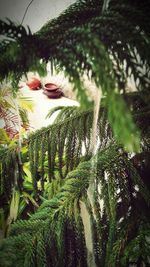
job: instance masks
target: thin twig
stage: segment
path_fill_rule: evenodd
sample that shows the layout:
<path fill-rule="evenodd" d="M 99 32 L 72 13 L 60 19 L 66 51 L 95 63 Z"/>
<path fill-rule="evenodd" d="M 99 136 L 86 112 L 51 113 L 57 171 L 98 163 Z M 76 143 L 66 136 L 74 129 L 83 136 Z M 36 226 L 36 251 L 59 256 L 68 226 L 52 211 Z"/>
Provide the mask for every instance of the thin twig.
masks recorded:
<path fill-rule="evenodd" d="M 96 153 L 96 149 L 97 135 L 97 125 L 99 117 L 100 104 L 101 104 L 102 93 L 101 88 L 97 88 L 97 95 L 95 99 L 94 106 L 93 122 L 91 137 L 91 139 L 90 150 L 93 155 Z"/>
<path fill-rule="evenodd" d="M 104 0 L 102 9 L 102 13 L 104 13 L 108 8 L 110 0 Z"/>
<path fill-rule="evenodd" d="M 30 6 L 34 0 L 31 0 L 31 1 L 28 5 L 26 9 L 22 19 L 21 24 L 22 25 L 28 10 Z"/>

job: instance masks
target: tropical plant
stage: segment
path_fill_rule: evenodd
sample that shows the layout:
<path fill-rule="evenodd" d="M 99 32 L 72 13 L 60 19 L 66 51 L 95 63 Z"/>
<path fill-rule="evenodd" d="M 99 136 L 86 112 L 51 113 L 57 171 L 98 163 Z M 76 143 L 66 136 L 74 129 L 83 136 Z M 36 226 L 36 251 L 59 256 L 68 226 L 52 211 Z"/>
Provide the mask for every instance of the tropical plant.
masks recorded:
<path fill-rule="evenodd" d="M 0 129 L 0 157 L 3 157 L 3 163 L 6 159 L 5 166 L 0 165 L 1 176 L 3 180 L 4 176 L 6 179 L 4 183 L 1 183 L 1 203 L 0 228 L 4 237 L 7 234 L 10 224 L 15 221 L 20 213 L 22 214 L 23 209 L 25 209 L 27 200 L 28 198 L 33 203 L 34 200 L 32 195 L 29 194 L 29 191 L 23 192 L 22 188 L 24 179 L 24 188 L 26 189 L 25 185 L 27 182 L 27 177 L 22 175 L 23 170 L 22 165 L 25 161 L 23 163 L 20 154 L 21 149 L 22 159 L 27 158 L 23 156 L 27 150 L 24 144 L 22 148 L 20 145 L 20 141 L 24 138 L 25 132 L 29 127 L 28 111 L 33 111 L 33 103 L 30 98 L 24 97 L 22 95 L 19 91 L 14 98 L 12 94 L 11 87 L 4 83 L 1 85 L 0 96 L 0 117 L 3 122 L 3 128 Z M 7 170 L 6 178 L 2 171 Z M 9 165 L 8 169 L 6 168 L 7 164 Z M 31 194 L 33 190 L 31 185 Z M 34 203 L 37 208 L 38 205 Z"/>
<path fill-rule="evenodd" d="M 8 134 L 12 135 L 12 136 L 16 134 L 16 124 L 18 124 L 18 119 L 16 115 L 17 114 L 14 114 L 12 99 L 12 97 L 10 101 L 10 96 L 11 92 L 9 88 L 7 87 L 1 87 L 0 94 L 0 119 L 3 120 L 4 125 L 4 129 L 6 130 L 6 132 L 5 135 L 7 136 Z M 4 133 L 5 131 L 3 130 L 1 132 L 1 136 Z"/>
<path fill-rule="evenodd" d="M 37 33 L 32 35 L 30 31 L 9 21 L 0 23 L 1 32 L 4 36 L 10 38 L 7 44 L 5 38 L 0 47 L 3 56 L 0 60 L 0 75 L 1 79 L 8 77 L 18 82 L 19 78 L 29 70 L 33 69 L 39 70 L 45 66 L 42 62 L 50 61 L 53 68 L 64 70 L 77 92 L 78 98 L 81 102 L 81 108 L 74 107 L 68 108 L 60 107 L 50 111 L 48 116 L 61 109 L 54 124 L 39 130 L 29 136 L 26 145 L 24 172 L 34 200 L 40 206 L 36 212 L 29 206 L 29 218 L 25 217 L 10 226 L 7 239 L 2 240 L 0 254 L 1 264 L 6 267 L 21 266 L 56 267 L 63 266 L 71 267 L 100 266 L 109 267 L 150 266 L 150 225 L 149 221 L 150 195 L 149 172 L 150 159 L 149 88 L 150 39 L 149 30 L 150 23 L 148 12 L 150 6 L 148 0 L 140 1 L 115 1 L 81 0 L 72 5 L 56 19 L 49 22 Z M 18 210 L 13 189 L 16 182 L 23 193 L 23 171 L 19 164 L 17 149 L 3 148 L 0 159 L 1 163 L 1 180 L 2 196 L 9 198 L 13 195 L 11 206 Z M 99 113 L 97 108 L 96 133 L 96 152 L 93 156 L 91 148 L 93 123 L 95 119 L 93 109 L 88 109 L 89 107 L 83 80 L 85 74 L 94 82 L 102 97 Z M 128 94 L 127 81 L 133 75 L 136 87 L 136 92 Z M 25 170 L 30 163 L 30 170 Z M 140 138 L 136 130 L 140 130 Z"/>
<path fill-rule="evenodd" d="M 4 82 L 0 87 L 0 118 L 3 122 L 3 127 L 1 131 L 1 136 L 6 137 L 7 135 L 11 138 L 13 138 L 18 134 L 21 129 L 18 128 L 21 127 L 25 129 L 29 129 L 29 121 L 27 112 L 29 111 L 33 111 L 33 103 L 31 99 L 27 97 L 24 97 L 19 91 L 14 97 L 12 93 L 11 87 Z"/>
<path fill-rule="evenodd" d="M 0 178 L 1 182 L 0 191 L 0 229 L 2 237 L 6 237 L 8 234 L 10 226 L 18 217 L 24 219 L 29 217 L 31 213 L 37 209 L 39 205 L 36 201 L 34 196 L 33 189 L 31 174 L 29 166 L 28 152 L 28 148 L 25 141 L 24 141 L 20 150 L 17 140 L 12 140 L 14 141 L 9 140 L 6 148 L 6 141 L 5 146 L 1 145 L 0 148 Z"/>
<path fill-rule="evenodd" d="M 143 180 L 144 173 L 147 169 L 148 163 L 141 165 L 141 160 L 137 162 L 137 157 L 133 162 L 130 155 L 125 152 L 121 146 L 114 143 L 110 126 L 107 120 L 107 115 L 105 109 L 101 107 L 100 113 L 101 117 L 97 126 L 98 146 L 98 154 L 92 157 L 90 149 L 89 151 L 93 116 L 92 110 L 84 112 L 79 108 L 75 107 L 68 108 L 64 107 L 58 115 L 56 123 L 46 128 L 41 129 L 34 133 L 29 137 L 28 153 L 31 171 L 28 175 L 32 181 L 33 189 L 33 194 L 36 200 L 41 199 L 43 203 L 36 213 L 32 215 L 30 219 L 19 221 L 10 228 L 10 237 L 3 241 L 0 255 L 3 266 L 87 266 L 91 261 L 98 266 L 128 266 L 134 262 L 136 264 L 149 264 L 149 216 L 150 194 L 148 184 L 148 180 Z M 135 109 L 134 116 L 136 123 L 141 130 L 141 151 L 148 151 L 149 143 L 147 135 L 149 116 L 146 111 L 143 116 L 139 110 L 142 110 L 142 102 L 137 97 L 129 96 L 130 102 Z M 92 250 L 88 250 L 89 245 L 86 236 L 86 231 L 85 220 L 88 220 L 83 215 L 83 209 L 85 209 L 89 217 L 92 240 Z M 11 168 L 7 158 L 2 157 L 3 181 L 7 181 L 8 170 L 3 167 Z M 146 155 L 143 159 L 145 163 L 149 157 L 149 151 Z M 92 193 L 88 193 L 92 181 L 93 188 Z M 6 252 L 9 248 L 9 261 L 6 256 Z M 23 248 L 20 254 L 18 252 L 18 246 Z M 10 150 L 6 157 L 13 155 Z M 58 109 L 51 110 L 51 114 Z M 69 115 L 72 110 L 74 115 Z M 141 107 L 138 111 L 137 107 Z"/>
<path fill-rule="evenodd" d="M 21 25 L 16 25 L 10 21 L 7 22 L 1 21 L 0 26 L 0 32 L 5 37 L 1 44 L 1 53 L 0 70 L 1 78 L 10 77 L 17 83 L 19 79 L 23 74 L 32 69 L 41 70 L 49 60 L 54 67 L 65 72 L 77 92 L 78 98 L 84 107 L 88 101 L 83 82 L 83 75 L 87 74 L 88 78 L 93 80 L 98 88 L 106 98 L 106 105 L 108 109 L 108 117 L 114 132 L 119 141 L 125 144 L 128 150 L 138 150 L 139 146 L 139 138 L 131 117 L 119 93 L 125 93 L 127 89 L 126 85 L 129 78 L 133 76 L 135 81 L 136 87 L 141 93 L 145 101 L 149 101 L 149 88 L 150 74 L 149 70 L 150 54 L 149 28 L 150 24 L 149 17 L 147 13 L 150 7 L 148 0 L 144 0 L 144 2 L 136 1 L 133 2 L 126 0 L 119 2 L 113 0 L 109 1 L 109 6 L 105 8 L 106 1 L 90 0 L 85 1 L 78 1 L 72 5 L 57 18 L 47 23 L 38 33 L 34 34 L 27 30 Z M 119 119 L 122 115 L 122 120 Z"/>
<path fill-rule="evenodd" d="M 10 237 L 3 241 L 1 248 L 1 261 L 4 266 L 87 266 L 87 247 L 85 232 L 84 220 L 88 220 L 82 214 L 83 205 L 85 205 L 90 221 L 91 229 L 92 233 L 93 255 L 96 266 L 128 266 L 133 263 L 148 266 L 149 244 L 148 240 L 150 232 L 149 217 L 150 193 L 144 185 L 135 168 L 122 149 L 114 144 L 110 144 L 109 147 L 103 150 L 94 159 L 80 163 L 76 169 L 68 173 L 64 181 L 64 184 L 53 198 L 49 200 L 45 200 L 37 212 L 27 221 L 25 220 L 19 221 L 11 227 Z M 91 176 L 94 177 L 93 205 L 91 202 L 87 193 L 90 182 Z M 98 190 L 97 185 L 101 184 L 101 194 Z M 9 248 L 9 259 L 5 256 Z M 92 170 L 96 169 L 96 173 Z M 20 253 L 17 253 L 19 248 Z"/>

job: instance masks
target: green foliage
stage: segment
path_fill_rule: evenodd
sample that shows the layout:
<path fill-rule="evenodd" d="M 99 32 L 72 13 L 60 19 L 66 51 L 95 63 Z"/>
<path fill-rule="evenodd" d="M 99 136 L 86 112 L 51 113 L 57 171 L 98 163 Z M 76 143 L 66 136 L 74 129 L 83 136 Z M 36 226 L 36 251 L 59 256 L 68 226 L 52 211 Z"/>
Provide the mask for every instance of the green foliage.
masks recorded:
<path fill-rule="evenodd" d="M 119 94 L 111 94 L 110 92 L 108 103 L 109 103 L 108 116 L 110 123 L 113 127 L 114 134 L 119 143 L 123 144 L 125 148 L 128 152 L 137 152 L 139 151 L 140 141 L 140 135 L 138 130 L 134 123 L 132 118 L 131 115 L 126 107 L 125 103 Z M 121 116 L 120 118 L 120 114 L 126 114 L 126 116 Z"/>
<path fill-rule="evenodd" d="M 12 195 L 13 188 L 15 188 L 21 192 L 19 215 L 21 210 L 25 210 L 26 203 L 32 203 L 33 207 L 36 208 L 40 202 L 40 197 L 53 197 L 62 184 L 62 179 L 79 164 L 79 162 L 90 158 L 91 156 L 90 148 L 92 127 L 93 115 L 92 110 L 84 111 L 77 107 L 63 107 L 59 113 L 54 124 L 39 130 L 29 136 L 29 139 L 24 141 L 25 145 L 22 146 L 21 155 L 23 166 L 20 164 L 20 160 L 18 157 L 18 146 L 15 144 L 5 149 L 5 147 L 1 147 L 1 197 L 3 205 L 10 202 Z M 133 112 L 133 117 L 141 132 L 141 145 L 147 150 L 149 146 L 149 140 L 147 134 L 149 123 L 149 111 L 137 97 L 134 100 L 134 96 L 128 96 L 127 102 L 135 112 Z M 110 142 L 113 138 L 113 134 L 109 123 L 107 119 L 107 111 L 101 106 L 100 113 L 100 118 L 97 127 L 98 151 L 108 146 Z M 51 111 L 49 115 L 51 115 L 57 110 L 55 109 Z M 141 183 L 141 192 L 143 187 Z M 148 202 L 148 196 L 146 200 Z M 8 215 L 8 209 L 6 213 Z M 140 112 L 141 109 L 142 115 Z"/>
<path fill-rule="evenodd" d="M 97 153 L 93 158 L 90 151 L 93 116 L 92 110 L 83 110 L 74 107 L 68 108 L 62 108 L 53 125 L 39 130 L 31 135 L 27 141 L 25 154 L 21 151 L 23 162 L 23 169 L 18 158 L 18 148 L 13 146 L 8 148 L 2 146 L 0 152 L 1 173 L 0 177 L 1 189 L 1 198 L 5 208 L 1 212 L 1 226 L 7 217 L 11 200 L 16 210 L 18 210 L 17 200 L 11 197 L 14 189 L 21 192 L 21 205 L 18 212 L 24 208 L 25 201 L 30 202 L 22 217 L 8 229 L 8 237 L 1 242 L 0 259 L 4 267 L 23 266 L 86 267 L 89 260 L 89 254 L 85 231 L 84 219 L 82 215 L 82 209 L 84 204 L 89 217 L 92 236 L 92 256 L 97 266 L 112 267 L 132 266 L 149 266 L 150 238 L 150 212 L 150 195 L 146 162 L 149 156 L 150 141 L 149 136 L 149 99 L 150 73 L 149 69 L 150 61 L 150 38 L 149 1 L 109 1 L 108 8 L 104 10 L 104 1 L 92 0 L 82 0 L 72 5 L 56 19 L 49 22 L 37 33 L 33 35 L 22 26 L 18 26 L 11 22 L 0 22 L 0 33 L 5 36 L 0 46 L 1 57 L 0 62 L 0 79 L 11 78 L 17 84 L 22 75 L 33 69 L 38 71 L 45 69 L 45 62 L 50 61 L 55 68 L 65 72 L 77 93 L 78 98 L 85 109 L 90 106 L 86 94 L 83 76 L 86 75 L 102 92 L 103 99 L 97 126 Z M 127 82 L 130 77 L 134 78 L 138 93 L 127 94 Z M 134 162 L 130 154 L 126 151 L 138 151 L 140 145 L 141 153 L 146 153 L 144 159 Z M 136 126 L 140 129 L 140 141 Z M 47 114 L 51 116 L 58 108 Z M 117 138 L 120 145 L 113 140 Z M 26 167 L 30 164 L 30 170 Z M 38 211 L 34 212 L 39 205 Z"/>
<path fill-rule="evenodd" d="M 143 224 L 141 223 L 139 227 L 138 233 L 136 237 L 130 241 L 125 249 L 124 255 L 122 259 L 122 264 L 125 266 L 129 258 L 132 263 L 134 263 L 138 261 L 141 262 L 143 261 L 147 262 L 147 255 L 149 255 L 150 251 L 149 237 L 150 233 L 150 225 L 148 224 Z"/>
<path fill-rule="evenodd" d="M 123 142 L 124 146 L 130 151 L 135 151 L 139 150 L 139 135 L 128 110 L 123 100 L 117 93 L 126 93 L 128 89 L 127 84 L 129 78 L 133 78 L 136 85 L 136 89 L 140 91 L 144 98 L 145 102 L 149 103 L 150 69 L 150 36 L 148 31 L 150 24 L 149 16 L 146 15 L 150 7 L 148 0 L 145 0 L 142 4 L 138 1 L 131 2 L 126 0 L 119 2 L 113 0 L 109 1 L 108 7 L 104 10 L 104 6 L 105 2 L 97 0 L 88 1 L 78 1 L 72 5 L 57 18 L 50 21 L 37 33 L 33 34 L 27 29 L 20 25 L 16 25 L 10 21 L 0 21 L 0 33 L 4 38 L 0 46 L 2 57 L 0 61 L 0 78 L 10 77 L 16 84 L 21 76 L 31 70 L 36 70 L 40 72 L 41 68 L 45 68 L 45 62 L 50 61 L 57 70 L 63 70 L 68 77 L 73 86 L 82 107 L 87 109 L 91 104 L 87 97 L 83 79 L 84 75 L 94 82 L 98 89 L 101 90 L 106 99 L 106 104 L 108 111 L 108 117 L 114 132 L 119 141 Z M 122 135 L 119 134 L 122 129 Z"/>
<path fill-rule="evenodd" d="M 145 194 L 150 198 L 150 193 L 143 184 L 145 190 L 136 192 L 136 186 L 140 186 L 140 178 L 136 170 L 122 148 L 113 143 L 106 148 L 98 153 L 93 159 L 80 163 L 76 169 L 68 173 L 64 180 L 64 184 L 60 187 L 58 192 L 49 200 L 45 200 L 36 213 L 31 216 L 29 220 L 24 220 L 16 222 L 11 228 L 10 235 L 1 246 L 1 257 L 4 262 L 6 243 L 10 248 L 10 256 L 14 262 L 14 264 L 6 262 L 4 266 L 15 266 L 15 263 L 22 261 L 18 257 L 23 257 L 25 266 L 49 266 L 49 262 L 53 266 L 87 266 L 87 249 L 85 243 L 83 220 L 81 213 L 82 206 L 81 201 L 85 204 L 90 217 L 92 234 L 92 238 L 94 253 L 94 257 L 97 265 L 102 263 L 102 266 L 129 266 L 126 264 L 142 262 L 148 264 L 149 246 L 149 203 L 150 202 L 142 202 L 148 198 Z M 91 180 L 94 175 L 93 204 L 90 200 L 87 193 Z M 17 255 L 18 243 L 22 236 L 24 237 L 20 246 L 23 254 Z M 101 191 L 98 193 L 98 186 L 101 186 Z M 143 203 L 147 206 L 141 210 Z M 133 173 L 139 178 L 135 180 Z M 91 168 L 97 172 L 90 172 Z M 93 162 L 96 168 L 93 168 Z M 103 204 L 101 208 L 101 201 Z"/>
<path fill-rule="evenodd" d="M 0 33 L 3 37 L 0 47 L 1 54 L 2 56 L 0 62 L 0 69 L 1 75 L 0 79 L 3 80 L 8 77 L 12 82 L 14 92 L 18 90 L 18 83 L 22 76 L 26 74 L 29 70 L 34 71 L 38 71 L 41 76 L 45 75 L 46 71 L 46 65 L 43 61 L 42 65 L 37 55 L 37 50 L 36 46 L 34 47 L 36 42 L 36 38 L 32 34 L 29 28 L 25 29 L 22 25 L 17 25 L 9 20 L 5 21 L 0 21 Z"/>
<path fill-rule="evenodd" d="M 77 247 L 79 241 L 83 247 L 83 239 L 80 240 L 81 236 L 83 238 L 82 232 L 77 236 L 78 227 L 82 229 L 81 223 L 79 217 L 76 225 L 76 231 L 71 224 L 73 220 L 74 209 L 72 206 L 74 202 L 79 196 L 85 192 L 85 179 L 88 180 L 84 176 L 84 180 L 77 180 L 84 189 L 84 191 L 80 192 L 79 186 L 77 186 L 75 182 L 76 180 L 75 178 L 71 180 L 67 179 L 65 184 L 62 188 L 60 193 L 55 197 L 52 200 L 44 202 L 40 208 L 39 212 L 31 217 L 30 221 L 20 221 L 14 225 L 11 231 L 11 234 L 17 236 L 15 235 L 22 234 L 26 230 L 29 234 L 33 234 L 32 228 L 34 224 L 34 230 L 35 236 L 32 236 L 32 240 L 30 243 L 27 239 L 26 247 L 27 246 L 25 261 L 26 266 L 29 266 L 32 261 L 32 266 L 36 266 L 36 259 L 38 266 L 43 266 L 44 256 L 40 260 L 41 253 L 47 257 L 46 263 L 46 267 L 48 259 L 52 262 L 52 266 L 61 266 L 61 262 L 58 261 L 62 259 L 62 266 L 66 266 L 66 263 L 71 264 L 76 258 L 72 259 L 72 248 L 75 249 L 73 246 L 76 238 L 77 238 Z M 82 264 L 81 266 L 86 266 L 86 264 L 83 260 L 82 254 L 84 247 L 79 248 L 78 252 L 80 256 L 77 260 L 79 265 Z M 57 247 L 58 246 L 59 251 L 61 254 L 64 248 L 65 260 L 61 255 L 57 254 Z M 49 210 L 49 216 L 44 219 L 43 216 L 46 210 Z M 38 253 L 38 257 L 34 258 L 34 253 Z M 53 251 L 53 247 L 56 242 L 55 252 Z M 71 198 L 69 203 L 68 195 Z M 48 247 L 50 248 L 50 251 L 47 251 Z M 61 239 L 63 243 L 60 245 Z M 64 242 L 66 246 L 63 248 Z M 59 238 L 62 234 L 62 239 Z M 54 221 L 51 222 L 52 217 Z M 54 223 L 56 219 L 57 223 Z M 34 252 L 34 249 L 38 251 Z M 70 215 L 68 218 L 68 213 Z M 66 211 L 64 207 L 66 207 Z M 39 257 L 40 261 L 38 261 Z"/>
<path fill-rule="evenodd" d="M 0 136 L 1 144 L 10 144 L 11 140 L 8 135 L 6 131 L 4 130 L 6 129 L 0 128 Z"/>
<path fill-rule="evenodd" d="M 5 82 L 7 81 L 4 81 L 0 86 L 0 119 L 2 119 L 4 125 L 2 129 L 1 130 L 1 142 L 8 145 L 12 145 L 16 140 L 11 141 L 12 137 L 15 137 L 21 129 L 18 128 L 22 127 L 22 129 L 28 129 L 29 127 L 28 111 L 33 111 L 33 103 L 31 99 L 27 97 L 23 97 L 21 93 L 22 92 L 18 92 L 14 95 L 12 92 L 12 87 Z M 9 137 L 11 138 L 7 138 L 7 134 Z M 21 136 L 21 132 L 19 133 Z M 6 130 L 6 135 L 5 133 Z"/>

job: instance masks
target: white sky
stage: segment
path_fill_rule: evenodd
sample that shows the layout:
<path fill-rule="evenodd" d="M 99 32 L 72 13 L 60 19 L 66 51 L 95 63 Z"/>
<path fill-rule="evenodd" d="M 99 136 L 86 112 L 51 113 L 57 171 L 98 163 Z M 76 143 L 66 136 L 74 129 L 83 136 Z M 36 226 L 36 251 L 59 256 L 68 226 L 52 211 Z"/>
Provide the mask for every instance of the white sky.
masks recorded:
<path fill-rule="evenodd" d="M 57 16 L 71 4 L 77 1 L 74 0 L 34 0 L 32 4 L 31 4 L 25 17 L 23 25 L 26 26 L 28 24 L 32 32 L 36 32 L 37 31 L 49 20 Z M 32 0 L 0 0 L 0 19 L 5 19 L 6 17 L 16 22 L 21 23 L 23 16 L 25 12 L 26 8 L 31 1 Z"/>

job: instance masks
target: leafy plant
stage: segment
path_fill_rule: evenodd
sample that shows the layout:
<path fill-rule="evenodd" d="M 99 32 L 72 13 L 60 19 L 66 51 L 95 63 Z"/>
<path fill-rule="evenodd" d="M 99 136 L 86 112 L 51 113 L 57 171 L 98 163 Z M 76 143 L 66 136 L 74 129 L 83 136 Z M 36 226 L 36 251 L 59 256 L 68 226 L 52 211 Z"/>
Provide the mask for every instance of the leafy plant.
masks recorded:
<path fill-rule="evenodd" d="M 59 191 L 49 200 L 44 200 L 43 203 L 36 213 L 32 215 L 28 221 L 25 220 L 19 221 L 11 227 L 10 237 L 5 240 L 1 246 L 1 258 L 4 266 L 16 266 L 21 262 L 26 266 L 49 266 L 49 262 L 53 266 L 87 266 L 87 244 L 83 224 L 84 218 L 81 211 L 84 204 L 90 217 L 94 258 L 97 265 L 108 266 L 126 266 L 125 262 L 137 264 L 139 262 L 148 264 L 149 246 L 148 240 L 149 236 L 149 205 L 150 193 L 142 182 L 138 177 L 138 173 L 122 149 L 114 144 L 110 144 L 109 147 L 103 150 L 91 160 L 80 163 L 76 169 L 68 173 Z M 87 192 L 90 183 L 91 175 L 95 177 L 93 196 L 94 201 L 92 205 Z M 10 263 L 6 263 L 5 258 L 5 250 L 10 247 Z M 139 213 L 139 209 L 145 198 L 146 207 Z M 96 164 L 96 168 L 92 168 L 96 173 L 90 172 L 92 163 Z M 21 254 L 17 254 L 18 246 L 23 248 Z M 135 185 L 143 189 L 137 194 Z M 100 194 L 97 189 L 98 184 L 102 185 Z M 140 252 L 144 241 L 144 253 Z M 103 206 L 101 207 L 101 201 L 103 201 Z"/>
<path fill-rule="evenodd" d="M 52 266 L 84 267 L 93 264 L 97 266 L 111 267 L 144 266 L 149 266 L 150 238 L 149 210 L 150 202 L 149 169 L 149 112 L 149 77 L 150 73 L 149 68 L 150 59 L 149 48 L 149 1 L 107 1 L 88 0 L 78 1 L 72 5 L 56 19 L 49 22 L 37 33 L 32 35 L 30 31 L 11 22 L 0 22 L 1 33 L 7 38 L 11 38 L 8 43 L 4 39 L 0 47 L 2 57 L 0 61 L 0 78 L 10 77 L 18 82 L 22 74 L 33 68 L 39 70 L 49 60 L 54 68 L 63 70 L 68 77 L 77 93 L 78 98 L 86 110 L 74 107 L 57 108 L 49 112 L 48 116 L 61 109 L 54 124 L 39 130 L 29 136 L 25 146 L 25 151 L 21 151 L 23 166 L 20 166 L 16 148 L 2 146 L 0 153 L 1 169 L 1 197 L 5 199 L 7 203 L 6 213 L 1 210 L 3 226 L 5 221 L 5 214 L 9 214 L 9 203 L 11 202 L 22 219 L 10 225 L 8 236 L 1 244 L 0 258 L 3 266 L 47 267 Z M 98 122 L 96 126 L 97 154 L 93 156 L 90 149 L 93 120 L 93 109 L 88 110 L 89 106 L 83 79 L 84 74 L 88 76 L 102 93 L 102 98 Z M 130 77 L 134 78 L 137 92 L 128 94 L 127 82 Z M 20 189 L 20 208 L 11 196 L 12 192 L 16 193 Z M 87 238 L 87 222 L 90 237 L 90 249 Z M 140 148 L 140 153 L 134 155 L 128 151 L 137 153 Z M 140 138 L 136 130 L 140 128 Z M 28 50 L 28 57 L 23 53 Z"/>
<path fill-rule="evenodd" d="M 1 21 L 0 26 L 0 33 L 5 37 L 0 47 L 2 56 L 0 66 L 1 79 L 9 77 L 18 82 L 19 78 L 28 71 L 33 69 L 40 70 L 45 67 L 45 62 L 51 61 L 52 67 L 65 72 L 77 93 L 78 99 L 85 108 L 89 105 L 83 80 L 83 76 L 86 75 L 91 79 L 106 98 L 105 102 L 108 109 L 108 117 L 114 132 L 119 141 L 121 141 L 128 150 L 137 151 L 139 148 L 139 135 L 128 110 L 124 102 L 119 93 L 125 94 L 128 90 L 127 83 L 130 77 L 134 78 L 136 89 L 140 91 L 146 103 L 149 99 L 150 74 L 149 67 L 150 60 L 149 47 L 149 30 L 150 23 L 149 18 L 146 14 L 149 9 L 149 1 L 146 0 L 142 3 L 135 1 L 132 3 L 127 0 L 119 2 L 113 0 L 109 1 L 108 7 L 105 10 L 105 1 L 91 0 L 93 1 L 78 1 L 72 5 L 57 18 L 44 25 L 40 31 L 33 35 L 30 30 L 26 30 L 23 26 L 17 25 L 10 21 L 7 22 Z M 122 135 L 119 134 L 122 128 Z M 135 135 L 135 138 L 128 138 Z"/>
<path fill-rule="evenodd" d="M 25 129 L 29 129 L 29 123 L 27 111 L 33 111 L 33 103 L 31 99 L 27 97 L 22 96 L 20 92 L 19 91 L 15 97 L 14 97 L 11 90 L 11 87 L 9 86 L 5 83 L 4 82 L 1 86 L 0 91 L 0 119 L 3 121 L 4 125 L 1 131 L 1 135 L 2 134 L 4 139 L 7 139 L 6 135 L 10 136 L 10 138 L 15 137 L 21 129 L 19 129 L 19 125 L 21 122 L 21 127 Z M 6 134 L 5 135 L 4 130 L 6 130 Z M 9 140 L 5 141 L 8 142 L 8 141 Z"/>

